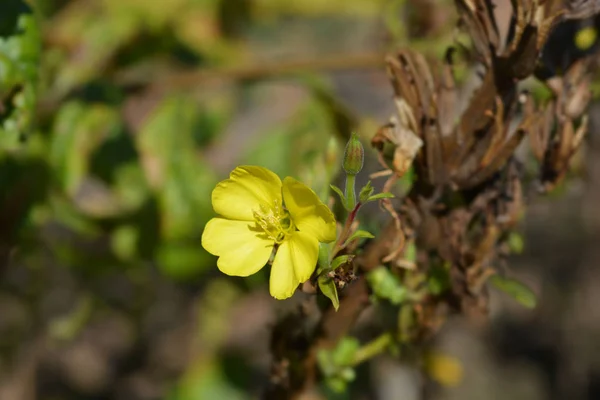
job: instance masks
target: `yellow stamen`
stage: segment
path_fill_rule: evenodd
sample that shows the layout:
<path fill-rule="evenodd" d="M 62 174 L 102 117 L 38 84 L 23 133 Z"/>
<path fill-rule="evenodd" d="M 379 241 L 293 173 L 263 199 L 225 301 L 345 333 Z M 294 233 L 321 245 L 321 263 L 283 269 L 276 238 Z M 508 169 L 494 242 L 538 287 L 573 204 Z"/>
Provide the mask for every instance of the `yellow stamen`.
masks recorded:
<path fill-rule="evenodd" d="M 270 239 L 279 245 L 283 242 L 286 236 L 295 231 L 295 226 L 292 221 L 288 212 L 279 204 L 275 203 L 270 207 L 263 205 L 260 206 L 259 210 L 254 210 L 253 213 L 257 228 L 263 232 Z"/>

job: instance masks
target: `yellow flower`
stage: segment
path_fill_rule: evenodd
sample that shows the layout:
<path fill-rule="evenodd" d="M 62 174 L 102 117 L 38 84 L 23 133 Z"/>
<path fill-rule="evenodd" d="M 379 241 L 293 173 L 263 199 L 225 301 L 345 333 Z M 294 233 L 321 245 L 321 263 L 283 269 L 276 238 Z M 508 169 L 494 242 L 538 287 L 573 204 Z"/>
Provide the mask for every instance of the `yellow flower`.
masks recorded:
<path fill-rule="evenodd" d="M 279 300 L 291 297 L 299 284 L 308 280 L 312 274 L 316 266 L 320 242 L 330 242 L 336 239 L 336 223 L 332 213 L 309 187 L 290 177 L 286 177 L 282 183 L 279 177 L 268 169 L 256 166 L 241 166 L 232 171 L 229 178 L 219 183 L 212 193 L 212 204 L 215 212 L 221 216 L 212 219 L 207 223 L 202 236 L 202 246 L 212 254 L 218 256 L 217 266 L 225 274 L 235 276 L 248 276 L 257 272 L 268 262 L 274 249 L 276 253 L 272 265 L 270 277 L 270 294 Z"/>

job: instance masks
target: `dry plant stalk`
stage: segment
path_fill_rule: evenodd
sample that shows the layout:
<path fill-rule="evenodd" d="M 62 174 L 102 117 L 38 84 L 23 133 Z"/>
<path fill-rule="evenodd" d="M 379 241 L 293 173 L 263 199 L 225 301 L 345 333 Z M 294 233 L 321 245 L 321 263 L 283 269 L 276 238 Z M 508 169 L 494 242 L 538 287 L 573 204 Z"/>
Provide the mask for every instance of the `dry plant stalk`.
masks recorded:
<path fill-rule="evenodd" d="M 539 181 L 541 190 L 550 190 L 563 179 L 573 156 L 581 145 L 587 128 L 586 109 L 589 101 L 590 63 L 587 59 L 578 60 L 561 76 L 555 76 L 544 82 L 551 91 L 552 98 L 545 104 L 536 104 L 531 95 L 519 89 L 519 83 L 534 74 L 549 34 L 556 24 L 582 10 L 572 1 L 571 8 L 561 9 L 559 2 L 535 0 L 512 0 L 512 18 L 510 34 L 503 37 L 499 30 L 491 0 L 455 0 L 461 24 L 471 38 L 472 48 L 449 49 L 444 62 L 429 62 L 422 54 L 404 49 L 386 58 L 387 70 L 394 90 L 397 113 L 371 140 L 387 176 L 385 192 L 412 166 L 416 177 L 409 193 L 394 207 L 391 202 L 383 203 L 395 219 L 376 238 L 369 242 L 355 262 L 359 271 L 358 278 L 341 290 L 341 305 L 337 313 L 330 307 L 324 310 L 313 330 L 306 327 L 307 314 L 287 318 L 277 325 L 272 336 L 273 366 L 273 385 L 265 398 L 292 399 L 311 391 L 319 378 L 315 357 L 319 349 L 330 348 L 353 327 L 358 316 L 369 304 L 369 288 L 363 276 L 384 263 L 407 285 L 418 291 L 432 268 L 447 268 L 451 288 L 441 294 L 424 293 L 412 302 L 410 309 L 415 323 L 399 334 L 406 343 L 418 344 L 435 332 L 450 312 L 480 319 L 487 315 L 488 299 L 486 282 L 490 276 L 496 274 L 507 252 L 507 238 L 523 211 L 524 202 L 521 164 L 515 156 L 516 149 L 528 135 L 531 151 L 540 165 Z M 477 62 L 482 81 L 462 111 L 458 109 L 459 93 L 454 76 L 454 55 L 461 52 Z M 405 243 L 413 243 L 417 249 L 413 269 L 405 269 Z M 583 2 L 589 11 L 592 2 Z"/>

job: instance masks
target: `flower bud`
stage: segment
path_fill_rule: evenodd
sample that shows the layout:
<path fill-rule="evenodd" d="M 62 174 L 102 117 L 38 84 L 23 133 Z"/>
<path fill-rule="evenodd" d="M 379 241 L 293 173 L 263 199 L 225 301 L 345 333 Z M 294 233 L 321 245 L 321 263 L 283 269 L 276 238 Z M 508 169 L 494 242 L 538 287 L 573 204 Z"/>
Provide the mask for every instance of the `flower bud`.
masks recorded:
<path fill-rule="evenodd" d="M 362 170 L 364 161 L 364 149 L 356 133 L 352 133 L 351 137 L 346 146 L 343 163 L 343 167 L 346 173 L 350 175 L 356 175 Z"/>

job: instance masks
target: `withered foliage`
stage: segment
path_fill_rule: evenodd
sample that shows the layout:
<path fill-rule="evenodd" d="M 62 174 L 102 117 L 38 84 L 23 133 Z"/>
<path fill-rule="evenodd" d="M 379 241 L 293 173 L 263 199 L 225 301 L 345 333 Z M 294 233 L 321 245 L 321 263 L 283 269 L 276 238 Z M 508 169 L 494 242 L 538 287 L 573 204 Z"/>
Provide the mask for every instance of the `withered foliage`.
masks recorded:
<path fill-rule="evenodd" d="M 511 27 L 502 38 L 491 2 L 483 0 L 457 0 L 456 4 L 463 26 L 472 40 L 472 56 L 482 70 L 480 84 L 461 111 L 458 106 L 459 95 L 453 72 L 454 49 L 450 49 L 444 63 L 428 62 L 422 54 L 404 49 L 387 59 L 388 71 L 394 89 L 400 122 L 384 126 L 372 139 L 372 145 L 380 151 L 380 160 L 392 173 L 388 188 L 395 177 L 401 177 L 414 159 L 416 182 L 400 206 L 399 220 L 402 226 L 395 234 L 404 238 L 395 242 L 415 241 L 417 248 L 417 269 L 400 274 L 427 274 L 428 269 L 436 265 L 450 265 L 451 295 L 437 298 L 425 297 L 422 307 L 435 307 L 439 305 L 472 315 L 484 316 L 487 310 L 486 279 L 496 272 L 494 267 L 500 262 L 507 235 L 518 220 L 523 204 L 520 164 L 514 154 L 527 135 L 531 149 L 540 166 L 539 183 L 543 190 L 551 189 L 564 177 L 571 159 L 581 144 L 587 127 L 585 112 L 589 100 L 590 67 L 587 59 L 577 61 L 563 75 L 550 78 L 545 83 L 552 93 L 551 99 L 543 104 L 535 104 L 531 94 L 519 91 L 519 83 L 534 74 L 550 31 L 566 14 L 552 2 L 513 0 Z M 400 138 L 401 134 L 422 141 L 422 148 L 415 154 L 406 151 L 409 142 Z M 403 254 L 396 247 L 391 253 L 399 262 Z M 383 149 L 385 144 L 395 146 L 392 156 Z"/>
<path fill-rule="evenodd" d="M 395 181 L 413 167 L 414 182 L 408 194 L 395 203 L 383 203 L 395 220 L 379 236 L 368 244 L 356 262 L 360 278 L 341 291 L 341 306 L 337 314 L 330 309 L 325 310 L 317 327 L 307 338 L 303 361 L 276 384 L 277 398 L 294 398 L 293 394 L 310 387 L 316 378 L 314 354 L 316 349 L 329 346 L 348 332 L 359 314 L 368 303 L 368 287 L 361 275 L 381 265 L 387 265 L 406 285 L 423 286 L 434 269 L 447 271 L 450 288 L 440 293 L 423 292 L 410 306 L 413 324 L 403 337 L 415 344 L 435 332 L 451 311 L 480 319 L 487 315 L 488 299 L 486 282 L 491 275 L 502 272 L 500 267 L 507 253 L 507 238 L 522 213 L 524 201 L 523 164 L 515 154 L 522 143 L 539 163 L 538 188 L 544 191 L 552 189 L 563 179 L 587 129 L 586 109 L 590 98 L 589 90 L 591 63 L 586 59 L 576 60 L 561 74 L 546 79 L 543 83 L 549 88 L 550 98 L 537 104 L 532 95 L 522 89 L 519 83 L 533 76 L 540 65 L 542 53 L 549 50 L 548 37 L 556 26 L 579 15 L 592 15 L 599 2 L 573 1 L 511 0 L 509 30 L 501 30 L 497 11 L 491 0 L 455 0 L 461 26 L 471 40 L 470 46 L 460 42 L 448 51 L 444 61 L 429 60 L 420 53 L 405 48 L 387 57 L 387 69 L 394 92 L 397 114 L 375 134 L 371 142 L 385 171 L 377 175 L 388 175 L 384 190 L 391 190 Z M 460 56 L 472 74 L 479 78 L 477 88 L 466 98 L 456 82 L 456 59 Z M 273 339 L 275 364 L 279 369 L 291 350 L 278 346 L 285 338 L 275 335 Z M 416 246 L 416 261 L 406 268 L 406 243 Z"/>

